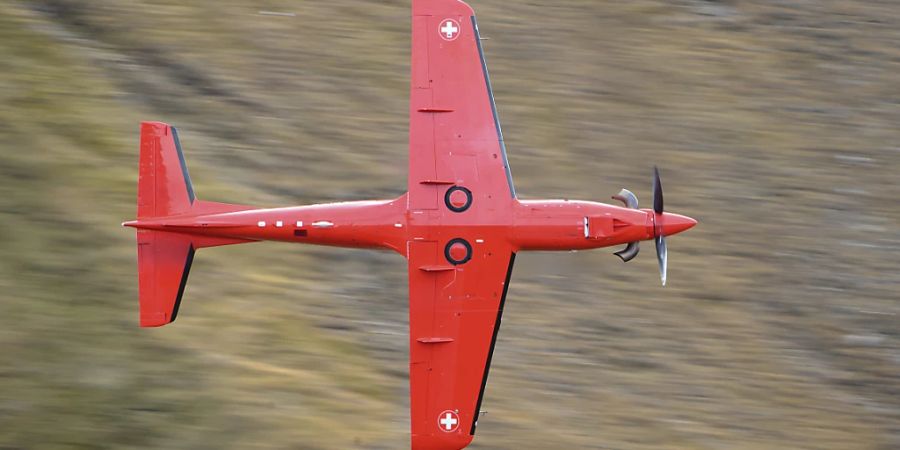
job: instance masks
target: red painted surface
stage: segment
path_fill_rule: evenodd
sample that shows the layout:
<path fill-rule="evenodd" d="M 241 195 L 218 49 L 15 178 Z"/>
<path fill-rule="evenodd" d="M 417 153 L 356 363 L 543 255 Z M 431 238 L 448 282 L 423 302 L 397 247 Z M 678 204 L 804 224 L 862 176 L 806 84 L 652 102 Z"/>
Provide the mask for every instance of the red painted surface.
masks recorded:
<path fill-rule="evenodd" d="M 409 272 L 411 427 L 413 449 L 460 449 L 472 442 L 515 253 L 527 250 L 582 250 L 620 245 L 653 238 L 655 226 L 666 236 L 681 232 L 697 223 L 688 217 L 585 201 L 521 201 L 516 198 L 471 8 L 457 0 L 413 0 L 409 170 L 408 193 L 396 199 L 265 209 L 195 200 L 174 128 L 162 123 L 142 123 L 138 219 L 124 224 L 138 230 L 140 326 L 162 326 L 175 319 L 194 251 L 205 247 L 268 240 L 346 247 L 392 249 L 407 258 Z"/>

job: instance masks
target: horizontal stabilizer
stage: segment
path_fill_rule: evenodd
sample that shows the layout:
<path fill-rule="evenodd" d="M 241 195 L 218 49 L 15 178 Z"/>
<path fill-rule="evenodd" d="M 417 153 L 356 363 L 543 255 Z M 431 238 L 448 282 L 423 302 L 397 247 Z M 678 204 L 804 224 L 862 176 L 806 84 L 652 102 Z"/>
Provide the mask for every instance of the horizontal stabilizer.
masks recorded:
<path fill-rule="evenodd" d="M 137 234 L 138 252 L 140 321 L 141 327 L 158 327 L 173 322 L 177 316 L 195 252 L 191 236 L 174 233 L 146 230 L 139 230 Z"/>
<path fill-rule="evenodd" d="M 252 207 L 199 200 L 195 195 L 176 128 L 167 124 L 158 122 L 143 122 L 141 126 L 138 195 L 138 220 L 122 224 L 137 229 L 140 315 L 140 325 L 144 327 L 157 327 L 173 322 L 177 316 L 195 251 L 204 248 L 252 242 L 245 239 L 190 233 L 197 216 L 244 211 Z M 212 227 L 236 226 L 232 223 L 212 223 Z M 211 224 L 205 223 L 204 228 L 209 228 Z"/>
<path fill-rule="evenodd" d="M 195 200 L 195 195 L 178 137 L 177 130 L 168 124 L 157 122 L 143 122 L 141 126 L 139 179 L 138 190 L 138 219 L 172 216 L 188 212 Z"/>

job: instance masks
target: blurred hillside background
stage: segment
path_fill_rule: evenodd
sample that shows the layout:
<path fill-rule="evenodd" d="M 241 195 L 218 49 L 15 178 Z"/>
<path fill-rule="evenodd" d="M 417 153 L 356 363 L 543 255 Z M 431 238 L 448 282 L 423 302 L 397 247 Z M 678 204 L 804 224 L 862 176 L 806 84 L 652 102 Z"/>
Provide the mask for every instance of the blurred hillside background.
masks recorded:
<path fill-rule="evenodd" d="M 625 186 L 649 202 L 651 165 L 661 166 L 668 210 L 699 218 L 699 227 L 670 240 L 670 286 L 661 289 L 652 249 L 625 267 L 609 250 L 572 254 L 524 253 L 517 260 L 475 444 L 480 449 L 900 449 L 900 183 L 900 4 L 891 0 L 629 1 L 559 0 L 544 2 L 470 0 L 479 17 L 517 189 L 523 198 L 574 198 L 604 201 Z M 199 251 L 177 323 L 161 329 L 138 329 L 135 233 L 118 225 L 135 216 L 139 121 L 159 120 L 178 125 L 197 194 L 202 199 L 268 206 L 399 196 L 406 183 L 409 1 L 285 1 L 1 0 L 0 5 L 0 449 L 143 448 L 399 449 L 408 447 L 406 272 L 404 259 L 394 254 L 265 243 Z"/>

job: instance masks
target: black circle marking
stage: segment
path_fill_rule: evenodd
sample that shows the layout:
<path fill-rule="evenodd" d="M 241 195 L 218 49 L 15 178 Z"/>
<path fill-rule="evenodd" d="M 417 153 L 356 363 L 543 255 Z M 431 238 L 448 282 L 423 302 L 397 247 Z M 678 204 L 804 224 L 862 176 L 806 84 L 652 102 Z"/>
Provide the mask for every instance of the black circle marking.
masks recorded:
<path fill-rule="evenodd" d="M 445 204 L 449 210 L 454 212 L 459 213 L 463 212 L 467 210 L 471 207 L 473 200 L 472 192 L 468 189 L 464 187 L 458 186 L 452 186 L 445 194 Z M 465 204 L 459 207 L 455 207 L 451 202 L 451 195 L 458 191 L 463 192 L 466 196 L 467 200 Z"/>
<path fill-rule="evenodd" d="M 469 242 L 464 239 L 460 238 L 456 238 L 449 241 L 445 247 L 445 257 L 451 264 L 456 265 L 460 265 L 464 264 L 469 261 L 472 257 L 472 247 Z M 466 256 L 460 260 L 456 260 L 452 258 L 451 251 L 452 246 L 458 243 L 463 244 L 466 249 Z"/>

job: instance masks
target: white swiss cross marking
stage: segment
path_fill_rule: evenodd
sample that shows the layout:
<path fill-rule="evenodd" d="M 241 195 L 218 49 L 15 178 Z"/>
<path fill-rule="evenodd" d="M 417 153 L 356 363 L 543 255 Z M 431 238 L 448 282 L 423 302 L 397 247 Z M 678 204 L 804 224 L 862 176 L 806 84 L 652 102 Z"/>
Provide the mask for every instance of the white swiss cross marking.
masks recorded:
<path fill-rule="evenodd" d="M 455 431 L 458 427 L 459 421 L 458 414 L 453 411 L 448 410 L 443 412 L 439 415 L 439 428 L 443 431 L 449 433 Z"/>
<path fill-rule="evenodd" d="M 451 19 L 446 19 L 441 22 L 440 33 L 441 36 L 444 40 L 451 41 L 455 40 L 459 35 L 460 29 L 459 23 L 455 20 Z"/>

